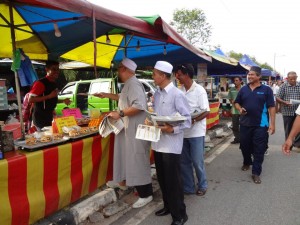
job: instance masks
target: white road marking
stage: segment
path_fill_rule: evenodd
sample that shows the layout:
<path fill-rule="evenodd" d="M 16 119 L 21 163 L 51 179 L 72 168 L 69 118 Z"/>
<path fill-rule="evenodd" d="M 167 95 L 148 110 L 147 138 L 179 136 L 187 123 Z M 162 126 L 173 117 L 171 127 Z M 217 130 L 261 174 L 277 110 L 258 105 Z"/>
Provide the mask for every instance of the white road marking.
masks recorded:
<path fill-rule="evenodd" d="M 151 214 L 158 208 L 163 205 L 162 201 L 156 202 L 153 201 L 147 205 L 143 208 L 136 214 L 123 225 L 137 225 L 139 224 Z"/>

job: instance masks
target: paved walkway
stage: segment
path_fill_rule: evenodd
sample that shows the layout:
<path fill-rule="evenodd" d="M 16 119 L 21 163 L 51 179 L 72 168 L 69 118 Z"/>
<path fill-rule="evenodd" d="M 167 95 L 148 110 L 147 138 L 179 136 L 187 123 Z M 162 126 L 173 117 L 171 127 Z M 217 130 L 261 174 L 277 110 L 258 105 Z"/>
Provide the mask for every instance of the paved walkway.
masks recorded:
<path fill-rule="evenodd" d="M 209 180 L 209 186 L 207 194 L 203 197 L 189 196 L 185 197 L 189 219 L 186 224 L 217 225 L 300 225 L 300 165 L 299 161 L 300 157 L 300 153 L 292 153 L 290 157 L 284 156 L 281 151 L 281 145 L 284 139 L 281 114 L 277 114 L 277 130 L 275 135 L 271 136 L 269 141 L 270 155 L 265 157 L 265 161 L 263 165 L 263 171 L 261 176 L 262 184 L 254 184 L 251 178 L 251 170 L 245 172 L 240 169 L 242 165 L 242 156 L 238 146 L 228 144 L 233 139 L 229 139 L 214 152 L 219 155 L 207 164 L 207 176 Z M 161 207 L 161 198 L 156 198 L 154 203 L 140 210 L 132 210 L 117 221 L 112 225 L 126 224 L 131 225 L 135 224 L 146 225 L 161 224 L 159 225 L 171 224 L 171 216 L 159 218 L 154 215 L 154 211 Z"/>

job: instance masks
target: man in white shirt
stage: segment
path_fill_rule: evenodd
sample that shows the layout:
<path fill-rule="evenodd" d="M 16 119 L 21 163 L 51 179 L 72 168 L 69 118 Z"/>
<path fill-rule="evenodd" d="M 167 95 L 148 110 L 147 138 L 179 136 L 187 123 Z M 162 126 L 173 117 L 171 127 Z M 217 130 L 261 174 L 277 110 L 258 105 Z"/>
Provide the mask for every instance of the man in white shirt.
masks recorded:
<path fill-rule="evenodd" d="M 190 111 L 191 115 L 195 114 L 195 116 L 192 116 L 192 124 L 191 128 L 184 130 L 184 139 L 182 152 L 181 159 L 181 171 L 183 182 L 184 194 L 195 194 L 195 183 L 194 178 L 193 167 L 194 167 L 198 181 L 196 190 L 196 194 L 199 196 L 205 195 L 207 188 L 207 183 L 205 167 L 204 160 L 204 154 L 206 127 L 206 118 L 208 115 L 210 110 L 207 95 L 207 93 L 203 87 L 199 85 L 192 79 L 194 74 L 194 70 L 192 66 L 188 64 L 184 64 L 177 67 L 175 71 L 176 78 L 178 79 L 183 86 L 181 88 L 185 95 L 187 99 L 190 106 Z"/>

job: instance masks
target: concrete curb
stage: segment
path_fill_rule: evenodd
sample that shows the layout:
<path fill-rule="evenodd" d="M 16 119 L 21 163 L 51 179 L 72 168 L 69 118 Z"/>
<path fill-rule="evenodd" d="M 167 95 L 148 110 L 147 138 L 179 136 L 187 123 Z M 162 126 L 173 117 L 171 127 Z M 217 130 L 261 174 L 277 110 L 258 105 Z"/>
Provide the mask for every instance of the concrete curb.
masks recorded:
<path fill-rule="evenodd" d="M 70 211 L 73 216 L 76 223 L 77 224 L 82 222 L 86 220 L 88 217 L 90 215 L 97 211 L 102 207 L 104 207 L 109 204 L 117 201 L 117 197 L 115 192 L 114 189 L 108 188 L 97 193 L 82 201 L 70 208 Z"/>

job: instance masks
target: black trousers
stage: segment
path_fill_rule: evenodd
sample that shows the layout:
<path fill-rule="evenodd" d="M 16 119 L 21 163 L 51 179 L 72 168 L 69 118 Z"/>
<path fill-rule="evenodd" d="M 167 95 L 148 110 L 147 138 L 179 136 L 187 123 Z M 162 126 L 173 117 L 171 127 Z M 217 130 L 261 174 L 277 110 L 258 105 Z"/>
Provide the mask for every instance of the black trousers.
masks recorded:
<path fill-rule="evenodd" d="M 287 137 L 288 137 L 293 125 L 295 118 L 296 120 L 296 115 L 294 116 L 283 116 L 283 120 L 285 133 L 285 139 L 287 139 Z M 300 147 L 300 136 L 299 134 L 295 137 L 294 141 L 293 146 Z"/>
<path fill-rule="evenodd" d="M 154 151 L 154 155 L 157 174 L 157 178 L 162 192 L 163 201 L 164 203 L 164 207 L 170 211 L 173 220 L 180 220 L 186 216 L 186 207 L 184 203 L 183 183 L 182 182 L 180 167 L 180 154 L 162 153 Z"/>
<path fill-rule="evenodd" d="M 234 141 L 240 142 L 240 123 L 239 125 L 240 115 L 238 114 L 232 114 L 232 129 L 235 139 L 234 137 Z"/>
<path fill-rule="evenodd" d="M 152 195 L 153 195 L 152 183 L 148 183 L 150 184 L 135 186 L 135 187 L 138 193 L 140 198 L 146 198 Z"/>

